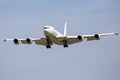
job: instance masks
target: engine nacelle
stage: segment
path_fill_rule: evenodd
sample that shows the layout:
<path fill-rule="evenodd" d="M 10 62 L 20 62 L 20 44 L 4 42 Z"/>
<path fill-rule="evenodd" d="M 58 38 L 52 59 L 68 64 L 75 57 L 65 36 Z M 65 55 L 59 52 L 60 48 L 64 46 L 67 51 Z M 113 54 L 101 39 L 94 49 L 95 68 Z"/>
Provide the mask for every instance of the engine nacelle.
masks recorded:
<path fill-rule="evenodd" d="M 32 40 L 30 38 L 26 38 L 26 43 L 28 44 L 32 44 Z"/>
<path fill-rule="evenodd" d="M 15 45 L 16 43 L 16 45 L 20 44 L 20 41 L 18 39 L 14 39 L 13 41 Z"/>
<path fill-rule="evenodd" d="M 96 40 L 99 40 L 100 38 L 101 37 L 97 34 L 94 35 L 94 36 Z"/>
<path fill-rule="evenodd" d="M 77 38 L 82 41 L 83 39 L 84 38 L 80 35 L 79 34 Z"/>

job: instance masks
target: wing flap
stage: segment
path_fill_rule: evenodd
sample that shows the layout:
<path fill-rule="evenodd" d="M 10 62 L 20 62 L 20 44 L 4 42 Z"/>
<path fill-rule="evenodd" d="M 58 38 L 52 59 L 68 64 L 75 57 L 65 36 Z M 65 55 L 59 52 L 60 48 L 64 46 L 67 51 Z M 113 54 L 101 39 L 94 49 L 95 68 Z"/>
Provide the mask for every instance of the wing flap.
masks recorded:
<path fill-rule="evenodd" d="M 27 44 L 26 40 L 24 38 L 23 40 L 18 40 L 23 44 Z"/>
<path fill-rule="evenodd" d="M 82 41 L 83 40 L 79 40 L 78 37 L 79 36 L 68 36 L 67 38 L 68 44 L 72 44 L 77 43 Z"/>
<path fill-rule="evenodd" d="M 32 40 L 36 43 L 34 44 L 41 45 L 47 45 L 47 43 L 46 38 L 42 38 L 40 39 L 36 39 Z"/>
<path fill-rule="evenodd" d="M 64 41 L 67 41 L 67 44 L 72 44 L 77 43 L 82 41 L 83 40 L 79 40 L 78 37 L 79 36 L 68 36 L 64 37 L 58 37 L 57 40 L 62 43 L 59 43 L 59 45 L 64 45 Z"/>
<path fill-rule="evenodd" d="M 88 42 L 89 41 L 96 40 L 95 35 L 83 35 L 83 38 L 86 38 Z M 98 36 L 99 36 L 99 35 L 98 34 Z"/>

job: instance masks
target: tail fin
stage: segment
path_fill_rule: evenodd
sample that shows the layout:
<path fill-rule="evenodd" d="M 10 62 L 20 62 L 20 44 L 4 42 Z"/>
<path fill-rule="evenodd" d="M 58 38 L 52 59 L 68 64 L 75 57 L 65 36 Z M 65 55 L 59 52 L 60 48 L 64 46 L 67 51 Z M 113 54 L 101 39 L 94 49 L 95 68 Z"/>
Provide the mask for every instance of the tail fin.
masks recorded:
<path fill-rule="evenodd" d="M 67 22 L 65 20 L 64 31 L 64 36 L 67 36 Z"/>

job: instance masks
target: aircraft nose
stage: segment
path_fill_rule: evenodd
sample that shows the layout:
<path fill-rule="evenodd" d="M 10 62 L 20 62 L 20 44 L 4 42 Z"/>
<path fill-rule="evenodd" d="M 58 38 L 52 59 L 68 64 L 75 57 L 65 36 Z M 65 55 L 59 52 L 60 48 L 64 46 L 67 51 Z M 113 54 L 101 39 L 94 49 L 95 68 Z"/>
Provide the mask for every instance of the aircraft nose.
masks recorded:
<path fill-rule="evenodd" d="M 48 32 L 48 29 L 44 29 L 44 32 Z"/>
<path fill-rule="evenodd" d="M 45 26 L 44 29 L 49 29 L 51 27 L 49 26 Z"/>
<path fill-rule="evenodd" d="M 46 29 L 46 27 L 43 27 L 43 29 Z"/>

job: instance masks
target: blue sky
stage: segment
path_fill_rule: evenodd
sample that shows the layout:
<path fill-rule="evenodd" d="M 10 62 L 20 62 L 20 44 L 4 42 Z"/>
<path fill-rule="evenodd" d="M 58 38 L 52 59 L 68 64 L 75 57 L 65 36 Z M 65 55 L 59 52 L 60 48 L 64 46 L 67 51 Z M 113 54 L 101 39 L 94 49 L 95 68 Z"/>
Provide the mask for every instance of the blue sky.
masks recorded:
<path fill-rule="evenodd" d="M 119 36 L 112 36 L 104 37 L 98 41 L 89 41 L 91 42 L 83 41 L 82 43 L 71 45 L 67 49 L 60 46 L 54 45 L 51 49 L 47 49 L 43 46 L 39 46 L 34 44 L 30 45 L 19 45 L 17 46 L 12 43 L 14 42 L 8 42 L 4 43 L 2 38 L 25 38 L 29 37 L 33 38 L 40 37 L 44 37 L 43 30 L 44 25 L 51 25 L 55 27 L 59 32 L 63 33 L 64 20 L 66 20 L 68 24 L 68 35 L 73 35 L 92 34 L 97 33 L 112 32 L 116 31 L 120 33 L 120 0 L 72 0 L 74 1 L 66 0 L 62 0 L 58 1 L 54 0 L 17 0 L 0 0 L 0 80 L 120 80 L 120 38 Z"/>

